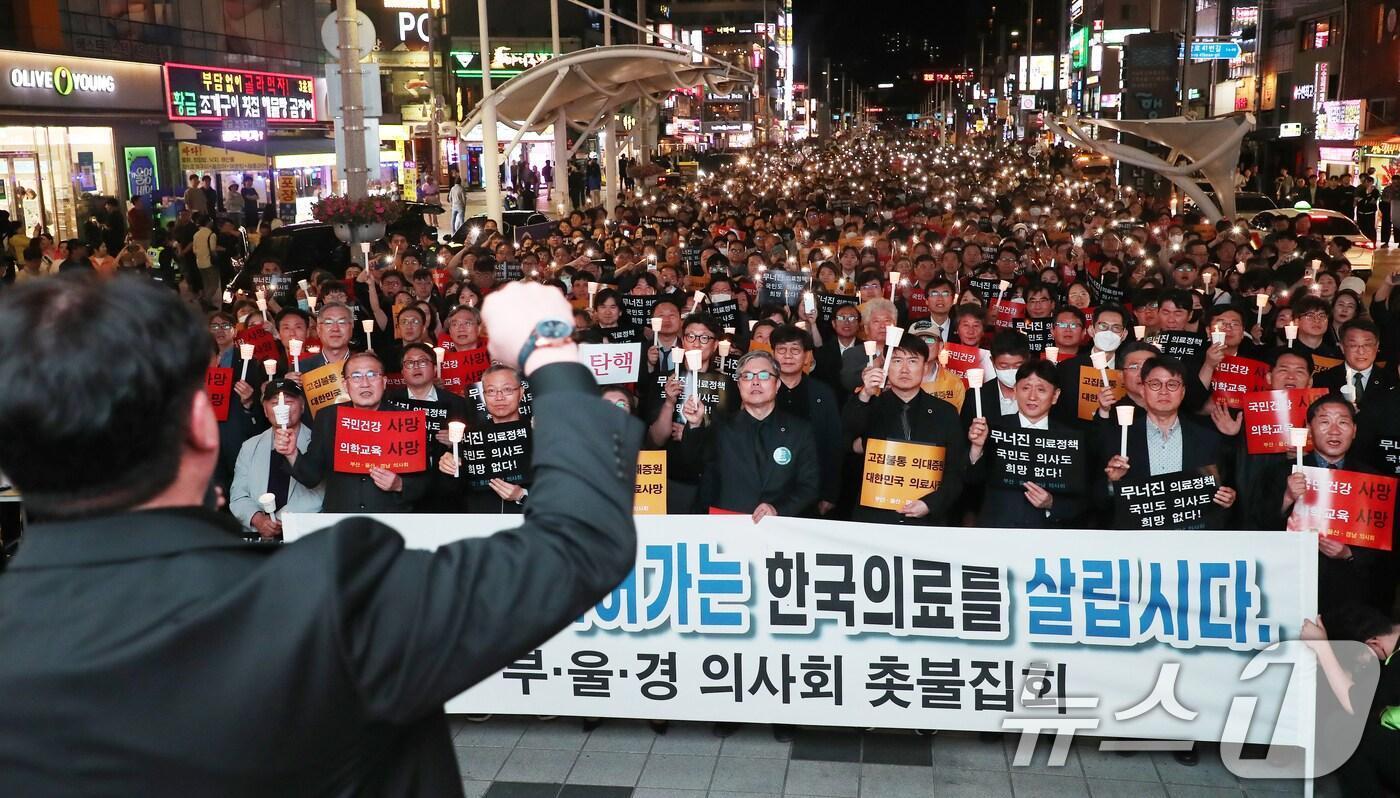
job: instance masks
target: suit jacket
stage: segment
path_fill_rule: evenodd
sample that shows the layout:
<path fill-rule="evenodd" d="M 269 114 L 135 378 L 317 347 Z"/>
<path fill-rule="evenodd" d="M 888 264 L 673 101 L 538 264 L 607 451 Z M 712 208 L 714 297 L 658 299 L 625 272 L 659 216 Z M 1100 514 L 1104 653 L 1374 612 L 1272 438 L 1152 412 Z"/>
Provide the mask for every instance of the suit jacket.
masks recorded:
<path fill-rule="evenodd" d="M 1218 475 L 1218 485 L 1233 486 L 1233 451 L 1228 441 L 1212 426 L 1180 411 L 1178 418 L 1181 427 L 1182 445 L 1182 472 L 1194 473 L 1208 467 L 1216 467 Z M 1103 488 L 1098 491 L 1100 498 L 1108 501 L 1101 507 L 1107 512 L 1104 528 L 1112 528 L 1112 504 L 1115 486 L 1109 483 L 1103 469 L 1108 459 L 1118 452 L 1121 446 L 1120 429 L 1115 420 L 1095 425 L 1100 438 L 1096 444 L 1100 459 L 1094 467 L 1094 477 Z M 1151 479 L 1146 424 L 1150 423 L 1145 412 L 1137 412 L 1129 429 L 1127 453 L 1130 468 L 1122 481 L 1129 484 Z M 1213 528 L 1225 525 L 1228 514 L 1217 506 L 1206 521 Z M 1243 500 L 1237 495 L 1236 504 Z"/>
<path fill-rule="evenodd" d="M 411 512 L 416 501 L 425 494 L 430 480 L 425 472 L 402 474 L 402 492 L 391 492 L 380 490 L 368 474 L 345 473 L 334 471 L 335 436 L 340 412 L 352 405 L 340 404 L 323 410 L 314 420 L 311 440 L 305 453 L 300 455 L 292 465 L 293 479 L 307 487 L 324 486 L 323 511 L 333 513 L 376 513 Z"/>
<path fill-rule="evenodd" d="M 243 443 L 238 455 L 233 481 L 229 495 L 229 510 L 245 529 L 252 532 L 251 517 L 262 509 L 258 503 L 258 497 L 268 492 L 267 484 L 273 446 L 274 429 L 269 429 Z M 277 510 L 298 513 L 317 513 L 321 511 L 325 487 L 308 488 L 292 478 L 289 482 L 287 503 Z M 304 454 L 311 440 L 311 431 L 305 423 L 298 426 L 297 447 Z"/>
<path fill-rule="evenodd" d="M 922 519 L 908 518 L 895 511 L 859 506 L 855 507 L 853 520 L 880 523 L 941 525 L 947 522 L 950 510 L 963 492 L 965 467 L 967 462 L 967 432 L 950 404 L 921 390 L 907 404 L 908 434 L 904 426 L 904 404 L 893 391 L 886 391 L 866 403 L 854 397 L 842 412 L 847 451 L 857 439 L 863 444 L 870 438 L 937 446 L 945 448 L 944 471 L 938 489 L 922 498 L 930 512 Z"/>
<path fill-rule="evenodd" d="M 847 396 L 848 401 L 853 392 L 862 385 L 861 373 L 868 367 L 869 358 L 865 353 L 862 343 L 858 342 L 858 345 L 851 347 L 841 356 L 840 379 L 840 387 Z"/>
<path fill-rule="evenodd" d="M 1383 368 L 1378 365 L 1373 365 L 1365 390 L 1357 403 L 1357 408 L 1362 408 L 1376 401 L 1395 387 L 1396 381 L 1393 368 Z M 1342 386 L 1347 382 L 1346 366 L 1344 364 L 1321 370 L 1314 375 L 1313 386 L 1319 388 L 1327 388 L 1330 392 L 1340 394 Z"/>
<path fill-rule="evenodd" d="M 821 488 L 819 498 L 835 504 L 840 496 L 840 467 L 843 454 L 840 410 L 835 395 L 827 384 L 805 375 L 795 388 L 791 389 L 780 383 L 777 398 L 777 408 L 810 422 L 818 451 Z"/>
<path fill-rule="evenodd" d="M 0 675 L 8 693 L 0 705 L 0 796 L 462 796 L 463 790 L 442 703 L 539 646 L 606 595 L 634 567 L 636 543 L 632 514 L 635 460 L 642 429 L 624 413 L 598 399 L 592 377 L 581 365 L 544 366 L 532 376 L 541 445 L 534 467 L 536 509 L 517 530 L 450 543 L 432 552 L 406 549 L 398 533 L 367 518 L 348 519 L 287 546 L 247 545 L 231 519 L 194 509 L 137 512 L 32 526 L 0 584 L 0 637 L 6 644 Z"/>
<path fill-rule="evenodd" d="M 771 504 L 781 516 L 800 516 L 808 513 L 819 499 L 820 471 L 817 444 L 807 421 L 775 408 L 765 420 L 758 422 L 742 408 L 733 414 L 716 414 L 708 425 L 692 429 L 687 424 L 677 450 L 681 460 L 702 471 L 696 510 L 703 513 L 711 507 L 739 513 L 750 513 L 761 503 Z"/>
<path fill-rule="evenodd" d="M 1048 511 L 1035 508 L 1025 499 L 1024 490 L 987 485 L 983 495 L 981 509 L 978 515 L 978 526 L 1000 528 L 1056 528 L 1073 526 L 1086 509 L 1086 494 L 1056 493 Z M 1080 454 L 1088 484 L 1092 484 L 1093 453 L 1076 425 L 1069 425 L 1050 419 L 1048 432 L 1057 435 L 1073 436 L 1080 439 Z M 988 448 L 968 472 L 968 481 L 985 483 L 998 477 L 1002 464 L 992 457 Z M 991 424 L 994 429 L 1019 430 L 1024 428 L 1019 415 L 1002 416 Z"/>

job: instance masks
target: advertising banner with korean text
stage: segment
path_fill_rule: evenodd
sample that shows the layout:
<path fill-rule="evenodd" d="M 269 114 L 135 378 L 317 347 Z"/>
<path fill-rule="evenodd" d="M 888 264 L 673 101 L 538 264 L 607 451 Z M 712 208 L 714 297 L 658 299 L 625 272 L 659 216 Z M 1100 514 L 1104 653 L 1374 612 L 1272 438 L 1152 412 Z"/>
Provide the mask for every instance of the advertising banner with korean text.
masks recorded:
<path fill-rule="evenodd" d="M 427 469 L 425 419 L 422 411 L 379 411 L 350 407 L 339 409 L 335 435 L 334 470 L 343 473 L 367 473 L 375 468 L 401 473 L 421 472 Z"/>
<path fill-rule="evenodd" d="M 1185 532 L 922 528 L 919 535 L 882 525 L 771 517 L 757 525 L 743 516 L 639 516 L 636 568 L 609 595 L 547 642 L 446 704 L 448 712 L 610 717 L 887 728 L 1003 731 L 1008 723 L 1067 723 L 1079 734 L 1138 739 L 1223 739 L 1227 716 L 1247 742 L 1302 746 L 1311 740 L 1312 677 L 1275 666 L 1244 672 L 1260 651 L 1280 640 L 1297 640 L 1302 619 L 1316 614 L 1316 535 L 1284 532 Z M 424 550 L 514 527 L 519 516 L 385 515 L 376 519 L 400 531 L 408 548 Z M 333 524 L 344 516 L 287 514 L 282 521 L 288 542 Z M 494 600 L 501 607 L 524 606 L 508 588 Z"/>
<path fill-rule="evenodd" d="M 579 344 L 578 349 L 579 362 L 589 369 L 599 385 L 625 384 L 637 382 L 640 374 L 642 345 L 637 343 L 625 343 L 623 344 Z"/>
<path fill-rule="evenodd" d="M 1397 478 L 1343 470 L 1304 466 L 1302 470 L 1307 479 L 1307 494 L 1294 505 L 1288 525 L 1290 529 L 1314 532 L 1352 546 L 1359 546 L 1388 551 L 1392 549 L 1394 500 Z"/>
<path fill-rule="evenodd" d="M 1306 427 L 1306 415 L 1309 406 L 1320 397 L 1326 395 L 1328 389 L 1315 388 L 1253 392 L 1244 396 L 1243 409 L 1244 430 L 1249 454 L 1270 454 L 1290 452 L 1289 429 Z M 1311 451 L 1310 437 L 1305 450 Z"/>
<path fill-rule="evenodd" d="M 342 372 L 344 363 L 336 362 L 324 365 L 303 374 L 302 382 L 304 394 L 313 417 L 326 407 L 341 403 L 349 402 L 349 396 L 345 388 Z"/>
<path fill-rule="evenodd" d="M 1090 365 L 1080 367 L 1079 391 L 1077 407 L 1077 418 L 1085 421 L 1093 419 L 1099 408 L 1099 394 L 1105 387 L 1099 370 Z M 1122 383 L 1122 372 L 1114 369 L 1106 369 L 1109 382 L 1108 387 L 1112 389 L 1116 400 L 1121 399 L 1126 395 L 1126 389 Z"/>
<path fill-rule="evenodd" d="M 860 499 L 861 506 L 898 511 L 907 501 L 918 500 L 937 489 L 942 480 L 946 453 L 943 447 L 883 440 L 874 438 L 866 440 Z"/>

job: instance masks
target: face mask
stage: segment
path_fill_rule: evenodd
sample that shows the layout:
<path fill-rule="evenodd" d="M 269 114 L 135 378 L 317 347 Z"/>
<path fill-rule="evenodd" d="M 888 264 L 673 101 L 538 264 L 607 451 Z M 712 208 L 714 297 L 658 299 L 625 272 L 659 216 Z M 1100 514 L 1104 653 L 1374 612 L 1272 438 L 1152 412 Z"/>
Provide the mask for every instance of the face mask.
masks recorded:
<path fill-rule="evenodd" d="M 713 303 L 721 303 L 729 301 L 732 297 L 727 294 L 712 294 L 709 300 Z"/>
<path fill-rule="evenodd" d="M 882 217 L 887 220 L 892 219 L 894 215 L 893 211 L 886 210 L 881 212 Z"/>
<path fill-rule="evenodd" d="M 1009 389 L 1015 387 L 1017 369 L 996 369 L 995 371 L 998 382 L 1005 387 Z"/>
<path fill-rule="evenodd" d="M 299 299 L 297 303 L 299 308 L 303 310 L 309 311 L 310 307 L 309 303 L 304 297 L 303 299 Z"/>
<path fill-rule="evenodd" d="M 1120 275 L 1115 272 L 1102 272 L 1100 278 L 1101 285 L 1110 286 L 1116 286 L 1119 280 Z"/>
<path fill-rule="evenodd" d="M 1114 352 L 1121 345 L 1121 340 L 1118 335 L 1110 331 L 1100 331 L 1095 333 L 1093 340 L 1094 346 L 1101 351 L 1106 352 Z"/>
<path fill-rule="evenodd" d="M 839 227 L 843 225 L 845 221 L 844 217 L 838 216 L 833 217 L 833 225 Z"/>
<path fill-rule="evenodd" d="M 244 314 L 238 318 L 238 324 L 242 325 L 246 324 L 248 319 L 251 314 Z"/>

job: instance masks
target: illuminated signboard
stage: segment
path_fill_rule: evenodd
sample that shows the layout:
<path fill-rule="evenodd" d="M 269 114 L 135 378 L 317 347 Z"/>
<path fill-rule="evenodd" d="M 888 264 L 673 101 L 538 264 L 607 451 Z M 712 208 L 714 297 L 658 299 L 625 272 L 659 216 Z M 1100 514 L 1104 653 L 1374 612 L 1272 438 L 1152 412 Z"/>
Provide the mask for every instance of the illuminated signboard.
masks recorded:
<path fill-rule="evenodd" d="M 1320 113 L 1322 109 L 1322 104 L 1327 100 L 1329 75 L 1329 63 L 1325 61 L 1319 61 L 1315 66 L 1313 109 L 1315 113 Z"/>
<path fill-rule="evenodd" d="M 1300 137 L 1303 131 L 1303 127 L 1302 123 L 1283 123 L 1280 125 L 1279 136 L 1280 139 L 1287 138 L 1293 138 Z"/>
<path fill-rule="evenodd" d="M 516 50 L 508 46 L 498 46 L 492 50 L 490 66 L 493 77 L 512 77 L 552 58 L 552 50 Z M 478 78 L 482 76 L 480 55 L 478 51 L 452 51 L 451 56 L 454 63 L 454 74 L 459 77 Z"/>
<path fill-rule="evenodd" d="M 1070 37 L 1071 64 L 1073 69 L 1083 69 L 1088 65 L 1090 56 L 1089 49 L 1089 30 L 1085 28 L 1079 28 Z"/>
<path fill-rule="evenodd" d="M 1346 100 L 1344 101 L 1327 101 L 1322 103 L 1322 109 L 1317 116 L 1317 122 L 1315 138 L 1320 141 L 1356 141 L 1360 135 L 1364 114 L 1364 100 Z"/>
<path fill-rule="evenodd" d="M 973 71 L 967 69 L 967 71 L 955 73 L 930 71 L 922 72 L 920 76 L 921 82 L 926 83 L 936 83 L 969 81 L 973 79 L 974 75 Z"/>
<path fill-rule="evenodd" d="M 1355 148 L 1337 147 L 1319 147 L 1319 160 L 1324 162 L 1339 163 L 1354 163 L 1359 161 L 1359 150 Z"/>
<path fill-rule="evenodd" d="M 262 119 L 270 123 L 291 124 L 315 122 L 315 102 L 314 79 L 310 76 L 167 63 L 163 66 L 165 79 L 165 96 L 168 118 L 173 121 L 194 122 L 233 119 Z"/>

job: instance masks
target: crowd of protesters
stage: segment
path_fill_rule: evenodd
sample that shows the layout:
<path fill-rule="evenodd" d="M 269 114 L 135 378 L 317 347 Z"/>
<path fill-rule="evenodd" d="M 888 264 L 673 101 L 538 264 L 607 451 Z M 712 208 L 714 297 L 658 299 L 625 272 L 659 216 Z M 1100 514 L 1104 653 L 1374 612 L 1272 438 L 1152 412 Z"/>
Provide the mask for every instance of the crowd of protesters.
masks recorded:
<path fill-rule="evenodd" d="M 1242 411 L 1218 386 L 1221 364 L 1260 363 L 1258 391 L 1319 388 L 1305 414 L 1311 442 L 1304 466 L 1400 476 L 1392 445 L 1400 446 L 1400 309 L 1391 302 L 1395 278 L 1353 274 L 1346 240 L 1316 236 L 1306 212 L 1257 231 L 1241 219 L 1211 222 L 1126 186 L 1077 174 L 1049 150 L 986 138 L 951 147 L 915 139 L 864 135 L 760 150 L 694 185 L 629 193 L 617 208 L 574 211 L 545 236 L 514 241 L 489 222 L 460 249 L 394 235 L 342 276 L 318 270 L 296 284 L 267 262 L 253 292 L 220 297 L 194 290 L 210 308 L 211 365 L 239 369 L 242 343 L 261 328 L 275 336 L 276 365 L 239 374 L 223 436 L 216 486 L 250 538 L 280 540 L 281 524 L 257 497 L 274 493 L 277 509 L 305 512 L 522 512 L 529 503 L 528 467 L 516 479 L 471 480 L 446 428 L 427 432 L 427 471 L 344 474 L 331 467 L 338 408 L 384 409 L 436 405 L 471 431 L 519 424 L 531 416 L 529 387 L 510 364 L 489 365 L 474 386 L 442 381 L 443 359 L 483 346 L 482 299 L 506 280 L 538 281 L 555 286 L 571 301 L 580 342 L 634 345 L 640 374 L 604 394 L 647 425 L 646 448 L 667 452 L 667 511 L 801 517 L 889 524 L 1038 528 L 1124 528 L 1116 500 L 1122 486 L 1171 475 L 1210 475 L 1215 487 L 1196 529 L 1301 529 L 1293 510 L 1308 490 L 1291 452 L 1249 454 Z M 1396 568 L 1391 552 L 1319 539 L 1319 609 L 1345 618 L 1331 634 L 1368 640 L 1394 610 Z M 861 501 L 866 449 L 872 440 L 940 447 L 943 470 L 933 491 L 897 506 L 875 508 Z M 1009 487 L 990 441 L 1004 430 L 1038 430 L 1076 441 L 1087 467 L 1082 484 L 1054 489 L 1033 479 Z M 342 364 L 343 403 L 310 416 L 303 375 L 327 364 Z M 1113 372 L 1113 386 L 1084 377 Z"/>

